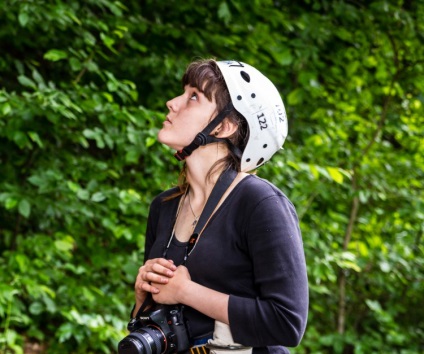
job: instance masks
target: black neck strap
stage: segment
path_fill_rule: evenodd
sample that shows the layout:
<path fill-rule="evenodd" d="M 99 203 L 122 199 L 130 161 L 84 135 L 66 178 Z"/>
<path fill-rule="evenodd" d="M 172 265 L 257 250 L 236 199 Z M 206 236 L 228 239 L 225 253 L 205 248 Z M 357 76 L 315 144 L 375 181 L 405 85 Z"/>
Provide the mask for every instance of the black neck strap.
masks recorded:
<path fill-rule="evenodd" d="M 192 235 L 189 240 L 186 250 L 182 265 L 184 265 L 194 248 L 198 240 L 199 236 L 212 215 L 212 214 L 223 195 L 234 180 L 237 175 L 236 171 L 230 168 L 221 174 L 210 195 L 198 221 Z"/>
<path fill-rule="evenodd" d="M 201 233 L 211 217 L 213 212 L 221 199 L 223 195 L 236 177 L 238 172 L 233 169 L 229 168 L 223 172 L 218 179 L 209 197 L 192 234 L 187 244 L 183 261 L 181 265 L 184 265 L 195 246 Z M 162 255 L 165 259 L 169 248 L 174 234 L 172 233 L 164 250 Z"/>
<path fill-rule="evenodd" d="M 231 100 L 220 113 L 201 131 L 203 132 L 198 133 L 192 142 L 181 150 L 178 151 L 173 155 L 180 161 L 184 160 L 187 157 L 191 155 L 191 153 L 199 147 L 214 142 L 222 141 L 223 140 L 209 135 L 216 126 L 223 121 L 224 118 L 233 110 L 233 106 Z"/>
<path fill-rule="evenodd" d="M 237 171 L 229 168 L 223 172 L 218 179 L 208 199 L 200 217 L 186 247 L 185 254 L 182 265 L 184 265 L 195 246 L 202 231 L 209 220 L 214 210 L 225 192 L 237 176 Z M 135 330 L 134 326 L 136 319 L 140 317 L 147 310 L 154 304 L 151 293 L 148 293 L 146 298 L 136 315 L 135 318 L 130 321 L 127 328 L 131 331 Z M 174 235 L 172 234 L 163 253 L 163 257 L 165 258 L 172 239 Z"/>
<path fill-rule="evenodd" d="M 236 171 L 230 168 L 229 168 L 223 172 L 218 179 L 209 197 L 205 206 L 197 223 L 193 233 L 199 233 L 203 228 L 205 224 L 206 224 L 223 195 L 234 180 L 237 175 Z"/>

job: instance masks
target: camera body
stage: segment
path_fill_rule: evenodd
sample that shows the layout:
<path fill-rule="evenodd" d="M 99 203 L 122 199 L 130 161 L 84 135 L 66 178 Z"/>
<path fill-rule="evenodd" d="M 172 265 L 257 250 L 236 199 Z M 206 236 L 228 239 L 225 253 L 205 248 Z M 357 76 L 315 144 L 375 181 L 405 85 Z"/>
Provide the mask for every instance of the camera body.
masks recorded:
<path fill-rule="evenodd" d="M 187 325 L 183 316 L 183 305 L 161 305 L 155 304 L 154 308 L 131 320 L 128 325 L 129 335 L 120 341 L 118 345 L 118 354 L 172 354 L 185 351 L 191 347 L 190 342 Z"/>

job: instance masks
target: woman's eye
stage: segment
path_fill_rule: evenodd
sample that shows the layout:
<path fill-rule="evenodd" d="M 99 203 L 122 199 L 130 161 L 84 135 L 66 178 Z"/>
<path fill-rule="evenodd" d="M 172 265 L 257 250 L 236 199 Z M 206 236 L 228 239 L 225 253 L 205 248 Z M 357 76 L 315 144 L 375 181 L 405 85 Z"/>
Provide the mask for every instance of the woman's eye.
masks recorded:
<path fill-rule="evenodd" d="M 190 97 L 190 100 L 197 100 L 198 98 L 198 97 L 197 93 L 193 92 Z"/>

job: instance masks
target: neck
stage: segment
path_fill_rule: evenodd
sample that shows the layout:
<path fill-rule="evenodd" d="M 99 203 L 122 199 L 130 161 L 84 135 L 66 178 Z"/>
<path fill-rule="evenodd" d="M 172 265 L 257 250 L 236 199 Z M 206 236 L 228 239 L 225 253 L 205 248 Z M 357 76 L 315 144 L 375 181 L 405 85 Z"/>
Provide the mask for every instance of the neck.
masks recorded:
<path fill-rule="evenodd" d="M 222 167 L 216 167 L 212 168 L 217 161 L 223 158 L 227 155 L 228 151 L 224 151 L 219 145 L 223 144 L 211 144 L 206 146 L 201 147 L 186 159 L 186 178 L 190 188 L 191 198 L 192 202 L 196 201 L 201 204 L 207 199 L 222 171 Z"/>

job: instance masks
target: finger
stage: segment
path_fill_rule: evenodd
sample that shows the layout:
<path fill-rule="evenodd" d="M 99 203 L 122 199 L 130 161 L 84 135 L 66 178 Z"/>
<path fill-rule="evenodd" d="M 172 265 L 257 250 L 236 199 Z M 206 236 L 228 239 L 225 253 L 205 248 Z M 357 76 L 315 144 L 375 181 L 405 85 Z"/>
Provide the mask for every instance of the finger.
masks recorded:
<path fill-rule="evenodd" d="M 154 264 L 159 264 L 164 267 L 171 270 L 176 270 L 176 268 L 177 268 L 172 260 L 164 259 L 165 258 L 161 258 Z"/>
<path fill-rule="evenodd" d="M 152 283 L 144 282 L 141 286 L 141 287 L 144 291 L 149 292 L 153 294 L 155 294 L 159 293 L 159 289 L 151 284 Z"/>
<path fill-rule="evenodd" d="M 149 260 L 142 266 L 139 268 L 139 272 L 147 272 L 152 271 L 164 274 L 166 274 L 168 270 L 173 271 L 175 271 L 177 267 L 174 265 L 172 261 L 162 258 L 156 258 L 158 259 Z"/>
<path fill-rule="evenodd" d="M 157 272 L 146 272 L 144 276 L 144 281 L 150 283 L 155 283 L 164 284 L 168 283 L 169 279 L 168 276 L 156 273 Z"/>
<path fill-rule="evenodd" d="M 151 272 L 169 277 L 172 277 L 174 274 L 175 269 L 176 271 L 176 267 L 174 270 L 173 268 L 171 269 L 167 267 L 162 265 L 162 264 L 157 263 L 152 266 Z"/>

